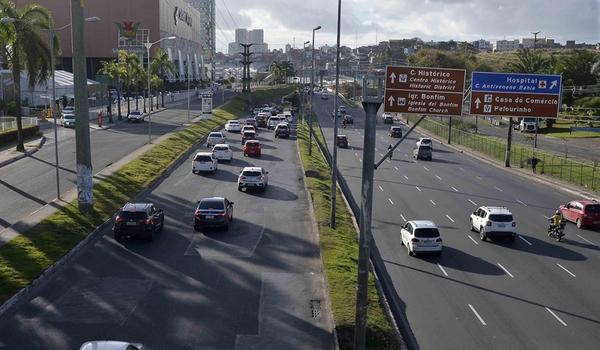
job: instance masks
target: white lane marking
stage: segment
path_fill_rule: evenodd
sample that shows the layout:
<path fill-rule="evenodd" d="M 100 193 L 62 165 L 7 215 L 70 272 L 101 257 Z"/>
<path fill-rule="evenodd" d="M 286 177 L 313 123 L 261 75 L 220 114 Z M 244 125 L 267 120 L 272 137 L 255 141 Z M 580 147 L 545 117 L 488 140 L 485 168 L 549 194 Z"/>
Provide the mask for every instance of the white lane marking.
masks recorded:
<path fill-rule="evenodd" d="M 437 205 L 433 200 L 430 200 L 430 201 L 434 206 Z"/>
<path fill-rule="evenodd" d="M 503 266 L 499 263 L 497 263 L 500 268 L 512 278 L 514 278 L 514 276 Z"/>
<path fill-rule="evenodd" d="M 576 234 L 577 236 L 586 242 L 592 245 L 596 245 L 594 243 L 585 238 L 578 234 Z"/>
<path fill-rule="evenodd" d="M 450 221 L 454 223 L 456 221 L 450 217 L 450 216 L 446 214 L 446 216 Z"/>
<path fill-rule="evenodd" d="M 421 192 L 422 190 L 417 186 L 415 186 L 418 191 Z"/>
<path fill-rule="evenodd" d="M 362 159 L 359 158 L 359 162 L 363 163 L 362 162 Z"/>
<path fill-rule="evenodd" d="M 442 180 L 442 178 L 440 176 L 436 175 L 435 176 L 438 180 Z"/>
<path fill-rule="evenodd" d="M 403 221 L 407 221 L 405 217 L 401 214 L 400 215 Z"/>
<path fill-rule="evenodd" d="M 544 218 L 548 220 L 550 219 L 550 217 L 543 215 Z"/>
<path fill-rule="evenodd" d="M 468 199 L 469 202 L 476 206 L 477 206 L 479 205 L 470 199 Z"/>
<path fill-rule="evenodd" d="M 375 151 L 378 151 L 377 147 L 376 149 L 375 147 Z M 360 133 L 360 132 L 359 131 L 359 133 Z"/>
<path fill-rule="evenodd" d="M 398 167 L 395 166 L 394 169 L 397 171 L 399 171 Z"/>
<path fill-rule="evenodd" d="M 464 168 L 460 167 L 459 168 L 460 170 L 464 172 L 466 172 Z"/>
<path fill-rule="evenodd" d="M 378 187 L 380 190 L 381 191 L 383 192 L 383 189 L 379 184 Z"/>
<path fill-rule="evenodd" d="M 384 156 L 383 153 L 380 153 L 380 156 L 383 157 Z"/>
<path fill-rule="evenodd" d="M 423 167 L 426 171 L 430 171 L 427 167 L 423 166 Z"/>
<path fill-rule="evenodd" d="M 516 199 L 516 201 L 525 206 L 529 206 L 527 204 L 522 201 L 518 199 Z"/>
<path fill-rule="evenodd" d="M 355 151 L 355 156 L 359 157 L 358 156 L 358 153 L 356 152 Z"/>
<path fill-rule="evenodd" d="M 503 192 L 503 190 L 498 187 L 494 186 L 495 189 L 501 192 Z"/>
<path fill-rule="evenodd" d="M 547 307 L 545 307 L 546 310 L 560 322 L 563 326 L 567 326 L 567 324 L 560 318 L 550 309 Z"/>
<path fill-rule="evenodd" d="M 568 273 L 573 277 L 575 277 L 577 276 L 570 271 L 561 265 L 562 264 L 557 263 L 557 267 L 558 266 Z"/>
<path fill-rule="evenodd" d="M 390 163 L 392 162 L 388 159 L 385 160 L 389 163 Z"/>
<path fill-rule="evenodd" d="M 393 206 L 394 204 L 394 203 L 389 197 L 388 200 Z"/>
<path fill-rule="evenodd" d="M 479 244 L 476 240 L 471 237 L 472 236 L 467 235 L 467 236 L 471 241 L 477 245 L 479 245 Z"/>
<path fill-rule="evenodd" d="M 482 317 L 481 317 L 475 309 L 471 304 L 468 304 L 468 305 L 471 310 L 479 320 L 482 324 L 483 325 L 485 326 L 486 324 Z"/>
<path fill-rule="evenodd" d="M 482 180 L 482 178 L 480 176 L 476 176 L 477 179 Z"/>
<path fill-rule="evenodd" d="M 408 179 L 408 178 L 405 174 L 404 177 L 407 181 Z"/>
<path fill-rule="evenodd" d="M 528 240 L 523 237 L 519 235 L 518 237 L 526 243 L 531 246 L 532 246 L 532 243 L 528 241 Z"/>
<path fill-rule="evenodd" d="M 459 192 L 459 190 L 452 186 L 451 187 L 455 192 Z"/>
<path fill-rule="evenodd" d="M 437 264 L 438 266 L 444 275 L 447 277 L 449 276 L 443 267 L 438 263 Z"/>

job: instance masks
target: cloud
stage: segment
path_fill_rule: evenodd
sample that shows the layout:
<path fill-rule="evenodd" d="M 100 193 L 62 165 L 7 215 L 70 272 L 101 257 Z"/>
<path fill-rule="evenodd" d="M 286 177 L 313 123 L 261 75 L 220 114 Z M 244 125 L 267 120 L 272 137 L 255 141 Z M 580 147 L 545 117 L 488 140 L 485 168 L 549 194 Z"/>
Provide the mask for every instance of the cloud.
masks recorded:
<path fill-rule="evenodd" d="M 520 39 L 531 36 L 531 31 L 541 31 L 540 37 L 553 38 L 560 43 L 569 40 L 592 43 L 600 42 L 600 6 L 598 0 L 405 0 L 342 0 L 342 44 L 350 46 L 374 44 L 378 41 L 415 37 L 425 40 L 476 40 L 482 38 L 493 41 L 501 39 Z M 312 28 L 318 25 L 324 27 L 317 34 L 316 44 L 336 44 L 337 0 L 307 0 L 294 2 L 278 0 L 259 0 L 251 2 L 244 0 L 216 0 L 217 10 L 217 22 L 223 33 L 217 30 L 220 48 L 225 41 L 232 40 L 234 27 L 264 28 L 265 40 L 271 47 L 280 48 L 296 39 L 296 47 L 303 40 L 311 40 Z M 233 21 L 225 9 L 225 4 L 230 11 Z"/>

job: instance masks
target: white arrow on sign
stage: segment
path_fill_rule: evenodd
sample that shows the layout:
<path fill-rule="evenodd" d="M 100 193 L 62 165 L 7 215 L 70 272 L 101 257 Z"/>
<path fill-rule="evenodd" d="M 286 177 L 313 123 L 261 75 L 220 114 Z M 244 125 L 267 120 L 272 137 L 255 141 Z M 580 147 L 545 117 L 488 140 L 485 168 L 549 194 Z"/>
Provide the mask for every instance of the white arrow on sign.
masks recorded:
<path fill-rule="evenodd" d="M 396 83 L 395 82 L 396 77 L 397 77 L 393 71 L 389 76 L 390 79 L 392 84 Z"/>
<path fill-rule="evenodd" d="M 479 109 L 480 107 L 481 101 L 478 97 L 475 101 L 476 109 Z"/>
<path fill-rule="evenodd" d="M 395 100 L 393 96 L 390 96 L 388 99 L 390 107 L 393 106 L 393 103 Z"/>
<path fill-rule="evenodd" d="M 550 89 L 551 89 L 557 86 L 558 81 L 556 80 L 555 80 L 551 82 Z"/>

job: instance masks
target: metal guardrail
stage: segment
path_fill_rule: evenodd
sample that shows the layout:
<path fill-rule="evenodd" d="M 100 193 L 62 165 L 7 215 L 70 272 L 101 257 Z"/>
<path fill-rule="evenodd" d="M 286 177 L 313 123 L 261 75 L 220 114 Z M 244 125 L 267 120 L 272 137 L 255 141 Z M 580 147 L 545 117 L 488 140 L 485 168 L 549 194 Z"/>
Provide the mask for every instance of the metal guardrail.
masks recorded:
<path fill-rule="evenodd" d="M 419 349 L 418 344 L 405 315 L 405 304 L 397 294 L 392 281 L 386 269 L 384 261 L 374 240 L 371 240 L 370 258 L 374 273 L 376 277 L 380 291 L 387 302 L 395 322 L 402 336 L 401 340 L 408 349 Z M 351 210 L 359 226 L 360 224 L 360 206 L 356 201 L 345 179 L 338 170 L 337 183 Z M 316 144 L 331 170 L 332 162 L 325 136 L 319 123 L 315 123 L 323 141 L 319 138 L 315 137 Z"/>

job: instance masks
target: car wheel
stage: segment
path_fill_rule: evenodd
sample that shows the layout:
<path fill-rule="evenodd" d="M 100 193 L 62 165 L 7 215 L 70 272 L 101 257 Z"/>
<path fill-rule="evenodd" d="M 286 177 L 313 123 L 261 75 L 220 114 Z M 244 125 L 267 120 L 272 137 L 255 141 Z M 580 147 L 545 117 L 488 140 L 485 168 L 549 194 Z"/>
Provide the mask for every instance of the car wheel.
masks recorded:
<path fill-rule="evenodd" d="M 411 250 L 410 245 L 406 245 L 408 254 L 410 256 L 414 256 L 414 252 Z"/>
<path fill-rule="evenodd" d="M 479 230 L 480 240 L 484 241 L 486 240 L 486 236 L 483 226 L 479 228 Z"/>
<path fill-rule="evenodd" d="M 229 229 L 229 224 L 227 224 L 223 226 L 223 229 L 226 231 L 230 230 Z"/>
<path fill-rule="evenodd" d="M 247 153 L 244 153 L 243 156 L 246 157 L 247 157 Z"/>
<path fill-rule="evenodd" d="M 196 171 L 194 170 L 191 171 L 193 172 L 191 173 L 196 174 Z"/>
<path fill-rule="evenodd" d="M 119 242 L 117 243 L 122 243 L 124 242 L 124 238 L 120 235 L 116 235 L 115 233 L 114 237 L 115 241 Z"/>
<path fill-rule="evenodd" d="M 194 230 L 198 232 L 200 231 L 200 227 L 198 225 L 194 225 Z"/>
<path fill-rule="evenodd" d="M 149 234 L 146 236 L 146 240 L 149 242 L 152 242 L 154 240 L 155 232 L 155 228 L 153 227 Z"/>
<path fill-rule="evenodd" d="M 437 256 L 441 256 L 442 254 L 442 250 L 441 250 L 437 252 L 436 253 Z"/>
<path fill-rule="evenodd" d="M 472 219 L 471 218 L 469 222 L 470 224 L 470 231 L 473 232 L 475 231 L 475 229 L 473 225 Z"/>
<path fill-rule="evenodd" d="M 583 226 L 581 219 L 577 219 L 576 222 L 577 229 L 578 228 L 580 229 L 584 227 Z"/>
<path fill-rule="evenodd" d="M 158 230 L 159 232 L 163 231 L 164 225 L 164 218 L 163 218 L 160 225 Z"/>
<path fill-rule="evenodd" d="M 512 236 L 510 236 L 509 239 L 510 242 L 515 242 L 516 238 L 516 235 Z"/>
<path fill-rule="evenodd" d="M 238 191 L 242 191 L 244 189 L 240 186 L 238 186 Z"/>

